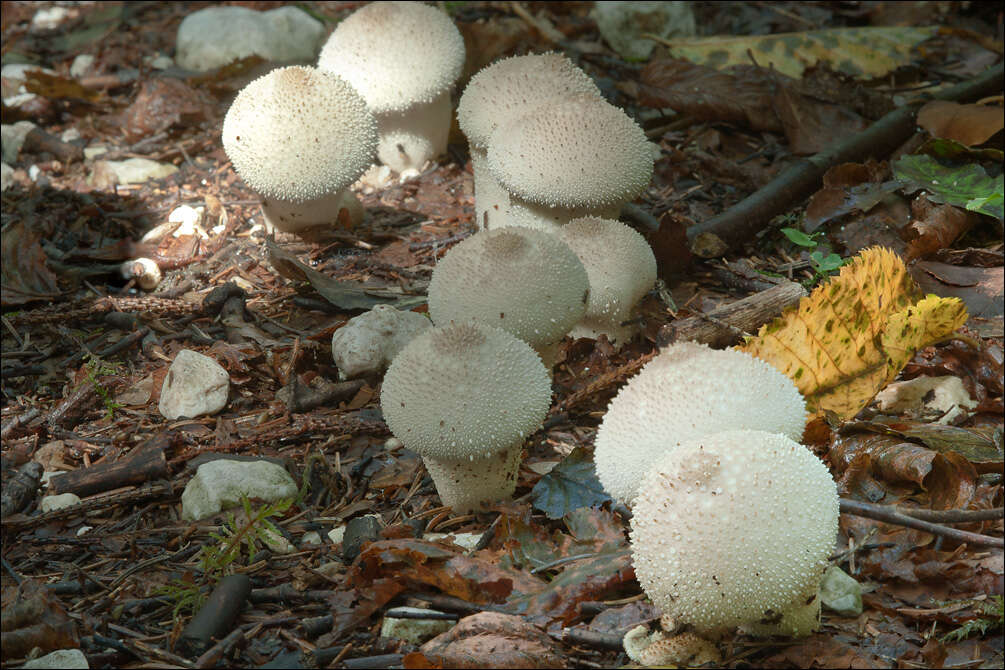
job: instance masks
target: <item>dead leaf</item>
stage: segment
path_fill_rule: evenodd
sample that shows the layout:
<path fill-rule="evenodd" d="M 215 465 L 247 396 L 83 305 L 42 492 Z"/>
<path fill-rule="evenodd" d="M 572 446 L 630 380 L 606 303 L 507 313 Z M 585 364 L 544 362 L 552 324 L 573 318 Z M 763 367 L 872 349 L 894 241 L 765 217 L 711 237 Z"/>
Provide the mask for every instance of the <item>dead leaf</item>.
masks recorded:
<path fill-rule="evenodd" d="M 482 612 L 461 619 L 452 629 L 432 639 L 421 647 L 421 659 L 410 653 L 405 668 L 432 668 L 436 667 L 463 668 L 565 668 L 566 663 L 557 643 L 544 631 L 516 616 L 493 612 Z"/>
<path fill-rule="evenodd" d="M 954 241 L 973 227 L 979 218 L 977 214 L 946 204 L 935 204 L 922 193 L 911 202 L 912 221 L 907 230 L 909 242 L 905 257 L 908 261 L 930 255 L 950 246 Z"/>
<path fill-rule="evenodd" d="M 957 297 L 964 301 L 971 316 L 985 318 L 999 317 L 1005 314 L 1005 270 L 1002 266 L 986 268 L 982 267 L 967 267 L 932 261 L 921 261 L 912 266 L 911 274 L 924 292 L 946 297 Z"/>
<path fill-rule="evenodd" d="M 55 75 L 48 74 L 41 70 L 30 70 L 25 73 L 25 87 L 27 91 L 51 100 L 67 99 L 94 102 L 99 98 L 99 92 L 85 88 L 75 80 Z"/>
<path fill-rule="evenodd" d="M 981 145 L 1005 127 L 1005 116 L 1001 107 L 972 104 L 962 104 L 950 101 L 936 100 L 927 103 L 919 110 L 916 123 L 935 137 L 955 140 L 967 146 Z"/>
<path fill-rule="evenodd" d="M 134 101 L 124 112 L 122 125 L 125 136 L 132 143 L 174 128 L 196 126 L 214 116 L 214 109 L 207 95 L 190 87 L 179 79 L 160 77 L 144 81 Z"/>
<path fill-rule="evenodd" d="M 4 230 L 0 244 L 0 302 L 4 307 L 24 304 L 36 300 L 49 300 L 60 294 L 55 276 L 46 265 L 47 257 L 39 244 L 40 236 L 31 231 L 25 223 L 17 223 Z"/>

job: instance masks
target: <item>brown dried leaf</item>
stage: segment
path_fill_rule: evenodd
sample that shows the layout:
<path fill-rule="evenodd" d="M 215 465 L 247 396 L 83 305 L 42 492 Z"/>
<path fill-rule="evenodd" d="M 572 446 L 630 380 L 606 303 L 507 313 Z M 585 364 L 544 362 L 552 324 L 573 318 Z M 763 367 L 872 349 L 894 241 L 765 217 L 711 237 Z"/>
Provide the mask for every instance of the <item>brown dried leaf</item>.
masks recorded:
<path fill-rule="evenodd" d="M 453 628 L 421 646 L 421 659 L 419 654 L 406 656 L 405 668 L 433 668 L 438 667 L 461 668 L 565 668 L 566 663 L 557 644 L 544 631 L 516 616 L 492 612 L 482 612 L 460 620 Z"/>
<path fill-rule="evenodd" d="M 934 204 L 923 194 L 912 201 L 911 206 L 913 221 L 907 230 L 911 238 L 907 250 L 905 259 L 910 260 L 927 256 L 948 247 L 959 237 L 975 225 L 979 215 L 947 204 Z"/>
<path fill-rule="evenodd" d="M 46 265 L 47 257 L 39 244 L 40 236 L 31 231 L 26 225 L 20 223 L 11 226 L 5 230 L 0 241 L 0 302 L 4 307 L 23 304 L 36 300 L 49 300 L 60 294 L 55 276 Z"/>
<path fill-rule="evenodd" d="M 931 261 L 920 261 L 911 267 L 912 276 L 924 292 L 946 297 L 957 297 L 964 301 L 971 316 L 983 318 L 1001 317 L 1005 311 L 1005 270 L 1002 266 L 986 268 L 980 267 L 966 267 Z"/>
<path fill-rule="evenodd" d="M 935 137 L 955 140 L 967 146 L 981 145 L 1005 127 L 1005 118 L 1001 107 L 972 104 L 961 104 L 956 102 L 937 100 L 926 103 L 918 112 L 917 123 Z"/>
<path fill-rule="evenodd" d="M 172 78 L 158 78 L 144 81 L 136 98 L 123 114 L 123 132 L 131 143 L 171 129 L 176 126 L 188 127 L 197 125 L 213 117 L 214 107 L 206 94 L 190 87 L 180 80 Z"/>

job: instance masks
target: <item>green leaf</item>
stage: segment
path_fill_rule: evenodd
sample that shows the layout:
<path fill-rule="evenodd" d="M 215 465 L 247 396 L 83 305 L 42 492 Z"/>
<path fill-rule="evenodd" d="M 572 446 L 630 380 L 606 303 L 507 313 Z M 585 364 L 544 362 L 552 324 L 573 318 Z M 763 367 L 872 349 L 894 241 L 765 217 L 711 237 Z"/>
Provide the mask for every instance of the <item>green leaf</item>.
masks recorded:
<path fill-rule="evenodd" d="M 544 513 L 551 519 L 559 519 L 577 508 L 598 506 L 611 500 L 598 479 L 592 459 L 585 449 L 578 447 L 536 483 L 531 493 L 533 506 Z"/>
<path fill-rule="evenodd" d="M 895 178 L 905 183 L 905 188 L 911 191 L 925 189 L 933 202 L 946 203 L 1000 219 L 1005 219 L 1005 176 L 990 177 L 981 165 L 973 163 L 955 167 L 947 167 L 931 156 L 916 154 L 902 157 L 892 165 Z"/>
<path fill-rule="evenodd" d="M 797 245 L 810 248 L 814 248 L 817 246 L 817 242 L 803 232 L 793 228 L 782 228 L 781 232 L 787 237 L 789 241 Z"/>

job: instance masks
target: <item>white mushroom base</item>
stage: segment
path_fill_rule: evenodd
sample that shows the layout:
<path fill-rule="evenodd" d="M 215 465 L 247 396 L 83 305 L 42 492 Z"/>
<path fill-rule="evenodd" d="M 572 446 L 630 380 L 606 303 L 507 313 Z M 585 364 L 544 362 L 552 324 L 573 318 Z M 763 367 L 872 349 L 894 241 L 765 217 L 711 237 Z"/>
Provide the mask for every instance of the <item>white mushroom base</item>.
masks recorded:
<path fill-rule="evenodd" d="M 475 222 L 480 230 L 485 229 L 492 229 L 505 226 L 510 200 L 509 194 L 505 189 L 495 178 L 489 170 L 485 150 L 471 145 L 470 150 L 472 164 L 475 202 Z"/>
<path fill-rule="evenodd" d="M 343 209 L 347 210 L 351 225 L 356 227 L 363 219 L 363 207 L 351 191 L 343 190 L 315 200 L 300 202 L 263 198 L 262 209 L 267 232 L 279 231 L 293 233 L 317 226 L 330 226 L 336 224 Z"/>
<path fill-rule="evenodd" d="M 777 621 L 767 622 L 757 622 L 746 624 L 741 627 L 744 632 L 756 637 L 782 636 L 795 637 L 804 637 L 811 634 L 819 629 L 821 620 L 821 600 L 816 586 L 811 596 L 798 602 L 789 608 L 784 610 L 777 615 Z"/>
<path fill-rule="evenodd" d="M 616 349 L 620 349 L 625 343 L 631 339 L 638 330 L 637 326 L 621 326 L 621 322 L 628 320 L 631 315 L 619 315 L 616 319 L 610 320 L 587 316 L 574 326 L 569 335 L 574 338 L 583 338 L 598 339 L 601 334 L 605 335 L 610 342 L 615 345 Z"/>
<path fill-rule="evenodd" d="M 502 226 L 523 226 L 554 233 L 564 225 L 573 219 L 590 216 L 613 219 L 618 219 L 623 203 L 619 203 L 603 208 L 573 208 L 551 207 L 535 204 L 517 197 L 511 194 L 509 207 Z"/>
<path fill-rule="evenodd" d="M 472 460 L 455 460 L 439 459 L 423 456 L 423 460 L 444 505 L 452 506 L 454 513 L 464 513 L 481 510 L 483 504 L 510 498 L 515 490 L 519 463 L 522 450 L 519 445 L 504 451 L 494 454 L 489 457 Z"/>
<path fill-rule="evenodd" d="M 429 103 L 415 105 L 402 112 L 391 112 L 375 113 L 378 126 L 377 156 L 383 164 L 400 174 L 418 174 L 426 162 L 435 158 L 446 151 L 451 119 L 451 104 L 449 92 L 445 92 Z"/>

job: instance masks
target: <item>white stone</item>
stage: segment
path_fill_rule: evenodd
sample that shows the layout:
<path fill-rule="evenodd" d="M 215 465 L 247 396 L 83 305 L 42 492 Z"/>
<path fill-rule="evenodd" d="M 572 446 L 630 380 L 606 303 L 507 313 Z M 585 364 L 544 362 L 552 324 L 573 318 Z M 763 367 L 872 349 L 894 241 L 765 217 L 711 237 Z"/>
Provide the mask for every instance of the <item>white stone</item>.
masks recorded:
<path fill-rule="evenodd" d="M 160 53 L 158 53 L 153 56 L 144 59 L 147 64 L 153 69 L 160 70 L 166 70 L 174 66 L 174 60 L 168 56 Z"/>
<path fill-rule="evenodd" d="M 468 552 L 474 551 L 482 537 L 482 533 L 464 532 L 466 533 L 427 533 L 422 536 L 424 540 L 434 541 L 449 538 L 456 544 Z"/>
<path fill-rule="evenodd" d="M 827 570 L 822 578 L 820 589 L 821 605 L 843 616 L 852 617 L 860 615 L 863 611 L 862 592 L 862 587 L 855 579 L 836 566 L 832 565 Z"/>
<path fill-rule="evenodd" d="M 182 494 L 182 518 L 189 521 L 203 519 L 240 504 L 241 497 L 257 498 L 269 503 L 296 496 L 298 491 L 297 485 L 293 478 L 283 467 L 268 461 L 254 461 L 250 462 L 221 459 L 201 464 Z"/>
<path fill-rule="evenodd" d="M 911 380 L 891 383 L 876 395 L 876 400 L 880 410 L 899 413 L 925 411 L 943 414 L 936 423 L 947 424 L 965 411 L 971 410 L 979 404 L 973 400 L 959 377 L 950 375 L 938 377 L 921 376 Z"/>
<path fill-rule="evenodd" d="M 174 232 L 172 233 L 174 237 L 180 237 L 186 235 L 196 235 L 203 239 L 208 239 L 208 235 L 203 229 L 201 225 L 203 221 L 206 207 L 200 206 L 196 208 L 187 205 L 183 205 L 176 208 L 169 214 L 168 223 L 180 224 Z"/>
<path fill-rule="evenodd" d="M 179 352 L 170 367 L 163 383 L 159 404 L 159 411 L 165 418 L 172 420 L 182 417 L 192 418 L 220 411 L 226 404 L 229 392 L 229 374 L 214 359 L 187 349 Z"/>
<path fill-rule="evenodd" d="M 115 175 L 119 184 L 128 184 L 141 183 L 151 180 L 163 178 L 178 172 L 178 168 L 174 165 L 161 163 L 145 158 L 132 158 L 122 161 L 101 161 Z"/>
<path fill-rule="evenodd" d="M 429 319 L 423 315 L 414 312 L 398 310 L 388 305 L 377 305 L 367 312 L 351 319 L 348 323 L 334 332 L 332 340 L 332 355 L 342 380 L 382 373 L 398 353 L 416 336 L 432 325 Z"/>
<path fill-rule="evenodd" d="M 422 619 L 385 617 L 382 624 L 380 636 L 385 638 L 398 639 L 418 645 L 436 636 L 449 630 L 457 623 L 453 620 L 437 619 Z M 399 607 L 398 610 L 405 610 L 418 614 L 427 614 L 428 610 L 411 607 Z"/>
<path fill-rule="evenodd" d="M 14 168 L 5 162 L 0 165 L 0 191 L 4 191 L 6 190 L 15 183 L 13 178 Z"/>
<path fill-rule="evenodd" d="M 65 649 L 55 651 L 40 657 L 25 662 L 22 667 L 27 669 L 32 668 L 37 669 L 48 668 L 72 670 L 83 669 L 88 669 L 89 665 L 86 657 L 80 649 Z"/>
<path fill-rule="evenodd" d="M 90 54 L 79 54 L 74 59 L 70 67 L 69 73 L 72 78 L 80 78 L 85 76 L 90 73 L 92 67 L 95 61 L 95 57 Z"/>
<path fill-rule="evenodd" d="M 32 182 L 37 182 L 42 173 L 38 165 L 32 164 L 28 169 L 28 175 Z"/>
<path fill-rule="evenodd" d="M 5 124 L 0 126 L 0 142 L 2 142 L 2 159 L 4 163 L 13 164 L 17 162 L 18 156 L 28 133 L 37 126 L 29 121 L 20 121 L 10 125 Z"/>
<path fill-rule="evenodd" d="M 176 61 L 180 67 L 192 70 L 207 71 L 253 54 L 274 62 L 315 61 L 326 33 L 322 24 L 298 8 L 289 6 L 262 12 L 234 6 L 205 8 L 189 15 L 182 21 L 178 29 L 176 45 Z"/>
<path fill-rule="evenodd" d="M 66 493 L 62 494 L 46 496 L 42 498 L 39 507 L 43 513 L 63 508 L 75 506 L 81 502 L 80 497 L 72 493 Z"/>
<path fill-rule="evenodd" d="M 333 544 L 340 544 L 344 537 L 346 528 L 344 525 L 335 528 L 328 532 L 328 536 L 330 540 Z"/>
<path fill-rule="evenodd" d="M 300 545 L 302 547 L 306 547 L 312 545 L 320 545 L 322 542 L 320 534 L 316 531 L 307 531 L 301 536 Z"/>
<path fill-rule="evenodd" d="M 68 8 L 60 6 L 52 6 L 54 7 L 45 8 L 38 10 L 34 15 L 31 22 L 31 28 L 34 30 L 52 30 L 58 28 L 62 22 L 66 19 L 69 13 Z"/>
<path fill-rule="evenodd" d="M 70 127 L 65 130 L 61 133 L 60 138 L 63 142 L 72 142 L 80 139 L 81 137 L 80 131 L 75 127 Z"/>
<path fill-rule="evenodd" d="M 647 1 L 597 1 L 591 13 L 601 34 L 610 47 L 628 61 L 648 60 L 657 43 L 641 36 L 644 32 L 663 38 L 692 36 L 696 34 L 696 22 L 690 2 L 682 1 L 663 2 Z"/>

